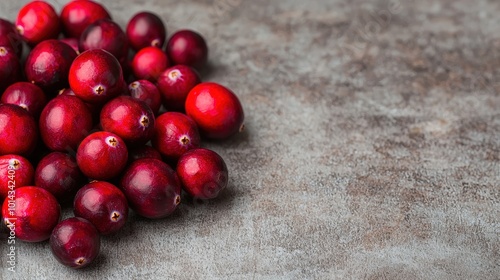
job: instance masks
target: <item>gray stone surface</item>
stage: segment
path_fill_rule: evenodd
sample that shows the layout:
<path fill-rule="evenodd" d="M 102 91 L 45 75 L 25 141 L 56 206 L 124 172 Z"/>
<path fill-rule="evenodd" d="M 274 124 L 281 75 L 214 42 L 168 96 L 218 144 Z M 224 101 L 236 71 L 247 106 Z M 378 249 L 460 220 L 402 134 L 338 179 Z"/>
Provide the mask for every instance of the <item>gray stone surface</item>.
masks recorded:
<path fill-rule="evenodd" d="M 167 23 L 170 34 L 180 28 L 193 28 L 205 35 L 210 47 L 210 69 L 204 79 L 221 83 L 235 90 L 245 107 L 247 131 L 227 141 L 206 143 L 225 158 L 230 170 L 230 185 L 220 198 L 203 204 L 186 203 L 171 217 L 154 222 L 133 215 L 123 232 L 115 236 L 103 238 L 101 253 L 95 264 L 85 270 L 73 271 L 58 264 L 52 257 L 47 243 L 18 245 L 18 266 L 15 274 L 6 271 L 6 255 L 1 253 L 2 279 L 359 279 L 500 279 L 500 98 L 499 93 L 500 5 L 499 1 L 433 0 L 317 1 L 218 0 L 192 1 L 128 1 L 104 1 L 122 27 L 138 10 L 150 10 L 159 14 Z M 24 1 L 1 1 L 0 16 L 13 20 Z M 52 1 L 59 11 L 65 1 Z M 8 246 L 2 241 L 1 252 L 6 252 Z"/>

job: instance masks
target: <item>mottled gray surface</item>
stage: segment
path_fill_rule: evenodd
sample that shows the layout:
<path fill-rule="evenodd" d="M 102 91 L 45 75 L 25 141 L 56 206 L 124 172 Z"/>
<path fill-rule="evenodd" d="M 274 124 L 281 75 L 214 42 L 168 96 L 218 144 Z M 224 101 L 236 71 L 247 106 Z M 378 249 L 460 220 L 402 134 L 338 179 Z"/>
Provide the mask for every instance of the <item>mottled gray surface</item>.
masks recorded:
<path fill-rule="evenodd" d="M 230 170 L 230 185 L 220 198 L 202 205 L 185 204 L 170 218 L 151 222 L 133 215 L 122 233 L 103 239 L 101 255 L 93 266 L 81 271 L 73 271 L 58 264 L 52 257 L 47 243 L 19 245 L 17 274 L 5 271 L 5 256 L 2 252 L 2 279 L 106 279 L 392 279 L 500 279 L 500 83 L 498 79 L 500 72 L 500 2 L 483 0 L 358 1 L 274 1 L 262 0 L 148 1 L 104 1 L 122 27 L 134 13 L 142 9 L 157 12 L 167 23 L 169 32 L 185 27 L 198 30 L 206 36 L 210 49 L 211 70 L 204 78 L 229 86 L 238 94 L 245 108 L 247 132 L 228 141 L 205 144 L 225 157 Z M 0 16 L 13 20 L 18 9 L 25 1 L 1 1 Z M 59 11 L 65 1 L 53 2 Z M 4 241 L 0 249 L 7 252 Z"/>

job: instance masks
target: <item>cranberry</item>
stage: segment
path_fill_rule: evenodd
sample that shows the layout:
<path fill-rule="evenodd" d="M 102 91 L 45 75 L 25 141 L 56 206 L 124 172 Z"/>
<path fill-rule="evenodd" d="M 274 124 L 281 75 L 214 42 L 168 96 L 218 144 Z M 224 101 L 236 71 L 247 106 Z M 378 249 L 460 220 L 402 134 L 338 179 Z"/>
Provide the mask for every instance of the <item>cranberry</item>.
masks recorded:
<path fill-rule="evenodd" d="M 120 187 L 123 191 L 132 209 L 141 216 L 153 219 L 161 218 L 169 215 L 175 210 L 180 201 L 180 195 L 181 189 L 179 181 L 175 173 L 170 166 L 160 160 L 152 159 L 142 159 L 132 162 L 121 179 Z"/>
<path fill-rule="evenodd" d="M 131 83 L 128 87 L 129 92 L 132 97 L 136 98 L 145 102 L 151 109 L 155 115 L 157 115 L 161 106 L 161 96 L 157 87 L 152 83 L 146 80 L 139 80 Z"/>
<path fill-rule="evenodd" d="M 223 139 L 243 130 L 244 113 L 240 102 L 236 95 L 229 89 L 221 85 L 214 83 L 206 82 L 198 85 L 191 90 L 187 97 L 185 105 L 187 115 L 193 118 L 201 132 L 205 137 L 216 139 Z"/>
<path fill-rule="evenodd" d="M 89 102 L 84 102 L 90 111 L 92 116 L 92 119 L 94 122 L 95 123 L 99 122 L 100 110 L 101 112 L 102 105 L 98 104 L 88 103 Z M 58 95 L 65 95 L 76 96 L 74 92 L 71 88 L 66 88 L 59 91 Z"/>
<path fill-rule="evenodd" d="M 162 160 L 161 154 L 154 148 L 150 146 L 144 145 L 129 150 L 129 163 L 141 159 L 148 158 Z"/>
<path fill-rule="evenodd" d="M 157 150 L 170 161 L 175 161 L 184 153 L 191 149 L 199 147 L 200 143 L 200 136 L 195 122 L 189 117 L 181 113 L 175 112 L 166 112 L 158 117 L 156 121 L 155 132 L 152 142 L 153 147 Z"/>
<path fill-rule="evenodd" d="M 114 185 L 104 181 L 93 181 L 79 190 L 74 200 L 74 212 L 75 216 L 84 218 L 90 221 L 96 227 L 100 234 L 106 235 L 115 233 L 121 229 L 126 223 L 128 215 L 128 205 L 127 200 L 123 192 Z"/>
<path fill-rule="evenodd" d="M 119 62 L 113 55 L 106 51 L 101 49 L 96 49 L 82 52 L 72 63 L 69 73 L 69 83 L 76 96 L 80 98 L 86 102 L 102 104 L 111 99 L 121 94 L 123 79 L 123 74 Z"/>
<path fill-rule="evenodd" d="M 133 16 L 129 22 L 127 26 L 126 31 L 127 37 L 133 49 L 137 51 L 143 48 L 150 46 L 162 48 L 166 38 L 166 29 L 161 19 L 156 15 L 152 13 L 148 12 L 140 12 Z"/>
<path fill-rule="evenodd" d="M 41 137 L 46 146 L 52 150 L 57 151 L 66 152 L 75 151 L 79 144 L 92 128 L 92 118 L 91 113 L 85 103 L 75 96 L 59 95 L 48 103 L 40 115 L 39 126 Z"/>
<path fill-rule="evenodd" d="M 64 6 L 61 12 L 60 18 L 63 26 L 64 32 L 70 37 L 79 38 L 85 29 L 91 24 L 98 20 L 103 19 L 112 19 L 105 7 L 100 4 L 93 1 L 87 0 L 75 0 L 70 2 Z"/>
<path fill-rule="evenodd" d="M 199 70 L 205 66 L 207 62 L 208 56 L 208 48 L 206 43 L 204 39 L 201 35 L 194 31 L 190 30 L 180 30 L 171 36 L 167 44 L 166 51 L 173 64 L 182 64 L 190 66 L 195 68 Z"/>
<path fill-rule="evenodd" d="M 201 82 L 201 79 L 197 71 L 190 67 L 185 65 L 176 65 L 165 70 L 157 79 L 157 86 L 162 96 L 163 104 L 167 110 L 183 112 L 185 108 L 185 102 L 188 94 L 191 89 Z"/>
<path fill-rule="evenodd" d="M 55 227 L 50 237 L 50 247 L 53 254 L 60 263 L 66 266 L 79 269 L 88 265 L 96 258 L 99 253 L 100 247 L 100 237 L 96 228 L 92 223 L 85 219 L 77 217 L 73 217 L 62 221 Z"/>
<path fill-rule="evenodd" d="M 11 154 L 24 155 L 28 155 L 32 153 L 36 147 L 38 136 L 38 130 L 35 122 L 32 116 L 27 111 L 16 105 L 10 104 L 0 104 L 0 155 Z"/>
<path fill-rule="evenodd" d="M 15 24 L 18 31 L 27 43 L 31 45 L 35 45 L 44 40 L 57 38 L 60 32 L 60 20 L 54 8 L 49 4 L 43 1 L 32 1 L 21 8 L 17 16 L 16 22 Z"/>
<path fill-rule="evenodd" d="M 88 177 L 98 180 L 105 180 L 110 179 L 118 175 L 123 169 L 127 163 L 128 153 L 127 147 L 121 138 L 115 134 L 108 132 L 101 131 L 90 134 L 83 140 L 78 148 L 76 158 L 81 171 Z"/>
<path fill-rule="evenodd" d="M 80 54 L 79 49 L 79 40 L 75 38 L 62 38 L 58 40 L 60 41 L 67 44 L 68 45 L 78 54 Z"/>
<path fill-rule="evenodd" d="M 37 166 L 35 173 L 35 185 L 42 188 L 52 193 L 59 202 L 64 203 L 72 201 L 79 188 L 85 184 L 86 179 L 78 168 L 75 158 L 71 155 L 59 152 L 52 152 L 41 159 Z"/>
<path fill-rule="evenodd" d="M 7 197 L 9 191 L 13 190 L 20 187 L 32 185 L 33 184 L 34 170 L 32 165 L 26 158 L 16 155 L 11 154 L 7 155 L 0 156 L 0 202 Z"/>
<path fill-rule="evenodd" d="M 127 143 L 131 145 L 143 145 L 151 139 L 154 133 L 155 119 L 153 112 L 145 102 L 130 96 L 120 96 L 110 101 L 102 108 L 100 117 L 101 125 L 103 130 L 111 132 L 117 135 Z"/>
<path fill-rule="evenodd" d="M 98 49 L 103 49 L 111 53 L 119 60 L 127 55 L 128 51 L 126 35 L 118 24 L 109 19 L 101 19 L 89 25 L 81 35 L 79 43 L 79 49 L 82 53 L 87 50 Z"/>
<path fill-rule="evenodd" d="M 76 52 L 68 45 L 58 40 L 46 40 L 35 46 L 28 56 L 25 65 L 25 71 L 26 77 L 30 82 L 34 83 L 49 92 L 60 90 L 62 88 L 67 87 L 67 78 L 70 67 L 73 61 L 77 56 Z"/>
<path fill-rule="evenodd" d="M 13 49 L 18 57 L 21 57 L 23 48 L 22 38 L 21 37 L 18 33 L 14 25 L 10 22 L 4 19 L 0 19 L 0 46 L 7 47 L 9 47 Z"/>
<path fill-rule="evenodd" d="M 132 69 L 135 76 L 140 79 L 145 79 L 154 82 L 158 77 L 169 65 L 169 61 L 167 56 L 161 49 L 154 47 L 147 47 L 138 51 L 134 57 L 132 63 Z"/>
<path fill-rule="evenodd" d="M 177 167 L 177 173 L 184 189 L 186 191 L 193 197 L 201 199 L 211 199 L 217 197 L 220 191 L 226 187 L 228 183 L 228 169 L 223 159 L 216 152 L 206 149 L 201 148 L 190 150 L 180 157 Z"/>
<path fill-rule="evenodd" d="M 6 47 L 0 46 L 0 92 L 2 92 L 10 85 L 20 80 L 21 80 L 21 65 L 18 57 L 10 47 Z"/>
<path fill-rule="evenodd" d="M 13 226 L 16 238 L 23 241 L 32 242 L 38 242 L 43 241 L 49 238 L 52 231 L 59 221 L 61 214 L 60 206 L 54 196 L 47 191 L 41 188 L 33 186 L 16 187 L 15 195 L 6 199 L 3 204 L 2 211 L 2 215 L 7 226 Z"/>
<path fill-rule="evenodd" d="M 18 82 L 13 84 L 6 89 L 1 97 L 1 102 L 11 104 L 17 105 L 23 108 L 29 112 L 34 118 L 38 118 L 47 102 L 47 99 L 44 92 L 37 86 L 31 83 L 25 82 Z"/>

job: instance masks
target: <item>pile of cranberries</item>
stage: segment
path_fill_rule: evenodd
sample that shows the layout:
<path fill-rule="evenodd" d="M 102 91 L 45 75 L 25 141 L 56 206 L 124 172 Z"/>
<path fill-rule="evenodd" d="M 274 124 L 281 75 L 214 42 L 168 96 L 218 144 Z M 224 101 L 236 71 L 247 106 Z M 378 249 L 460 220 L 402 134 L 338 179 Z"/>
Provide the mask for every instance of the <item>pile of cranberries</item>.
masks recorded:
<path fill-rule="evenodd" d="M 0 199 L 3 231 L 22 241 L 38 242 L 50 239 L 50 247 L 56 259 L 66 266 L 77 268 L 85 267 L 95 259 L 100 250 L 100 236 L 118 232 L 126 223 L 130 208 L 139 215 L 154 220 L 172 214 L 181 202 L 181 194 L 196 199 L 211 199 L 216 197 L 228 184 L 228 170 L 223 159 L 213 151 L 199 147 L 203 139 L 224 140 L 243 129 L 244 113 L 239 100 L 233 92 L 220 84 L 202 81 L 198 72 L 207 65 L 208 49 L 203 36 L 191 30 L 180 30 L 167 38 L 166 28 L 159 17 L 149 12 L 137 13 L 128 23 L 125 30 L 116 23 L 103 5 L 89 0 L 74 0 L 63 7 L 59 15 L 48 2 L 32 1 L 21 8 L 14 23 L 0 19 L 0 128 Z M 61 206 L 73 206 L 74 217 L 61 221 Z"/>

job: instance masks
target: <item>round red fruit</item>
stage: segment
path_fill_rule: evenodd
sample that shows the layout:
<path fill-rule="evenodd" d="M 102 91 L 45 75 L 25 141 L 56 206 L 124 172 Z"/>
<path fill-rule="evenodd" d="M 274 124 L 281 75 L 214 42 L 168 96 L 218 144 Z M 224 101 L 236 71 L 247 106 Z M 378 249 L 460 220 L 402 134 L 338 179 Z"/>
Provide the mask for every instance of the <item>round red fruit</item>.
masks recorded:
<path fill-rule="evenodd" d="M 155 82 L 160 74 L 169 66 L 169 61 L 167 56 L 161 49 L 154 47 L 147 47 L 138 51 L 134 57 L 132 61 L 132 69 L 135 76 L 139 79 L 145 79 L 150 81 Z"/>
<path fill-rule="evenodd" d="M 25 155 L 23 156 L 29 155 L 33 152 L 36 146 L 38 138 L 38 130 L 34 119 L 26 110 L 16 105 L 10 104 L 0 104 L 0 155 L 10 154 Z"/>
<path fill-rule="evenodd" d="M 77 38 L 79 39 L 84 30 L 91 24 L 98 20 L 103 19 L 112 19 L 105 7 L 100 4 L 93 1 L 87 0 L 75 0 L 71 1 L 63 7 L 60 17 L 63 27 L 63 32 L 70 37 Z"/>
<path fill-rule="evenodd" d="M 152 110 L 155 115 L 157 115 L 161 106 L 161 96 L 157 87 L 152 83 L 146 80 L 139 80 L 131 83 L 128 87 L 130 95 L 131 96 L 140 100 L 144 101 Z"/>
<path fill-rule="evenodd" d="M 4 92 L 1 98 L 1 103 L 12 104 L 17 105 L 28 111 L 34 118 L 38 119 L 41 113 L 47 102 L 47 99 L 42 89 L 35 85 L 31 83 L 27 82 L 17 82 L 8 87 Z"/>
<path fill-rule="evenodd" d="M 10 154 L 6 155 L 0 156 L 0 201 L 2 201 L 8 196 L 9 192 L 24 186 L 28 186 L 33 184 L 34 169 L 31 163 L 25 158 L 17 155 Z"/>
<path fill-rule="evenodd" d="M 162 97 L 163 104 L 167 110 L 182 112 L 185 110 L 185 101 L 190 90 L 200 83 L 201 79 L 197 71 L 190 67 L 185 65 L 177 65 L 167 69 L 162 73 L 160 75 L 157 80 L 157 85 Z"/>
<path fill-rule="evenodd" d="M 17 16 L 15 24 L 19 33 L 29 45 L 36 45 L 44 40 L 57 38 L 60 32 L 60 21 L 56 12 L 52 6 L 46 2 L 42 1 L 32 1 L 22 7 Z"/>
<path fill-rule="evenodd" d="M 173 64 L 182 64 L 190 66 L 200 70 L 206 65 L 208 57 L 208 48 L 204 38 L 198 33 L 194 31 L 190 30 L 180 30 L 171 36 L 167 44 L 166 51 Z"/>
<path fill-rule="evenodd" d="M 166 38 L 166 29 L 161 19 L 156 15 L 150 12 L 140 12 L 133 16 L 129 22 L 127 26 L 126 31 L 127 37 L 133 49 L 137 51 L 143 48 L 150 46 L 160 48 L 163 46 Z"/>

